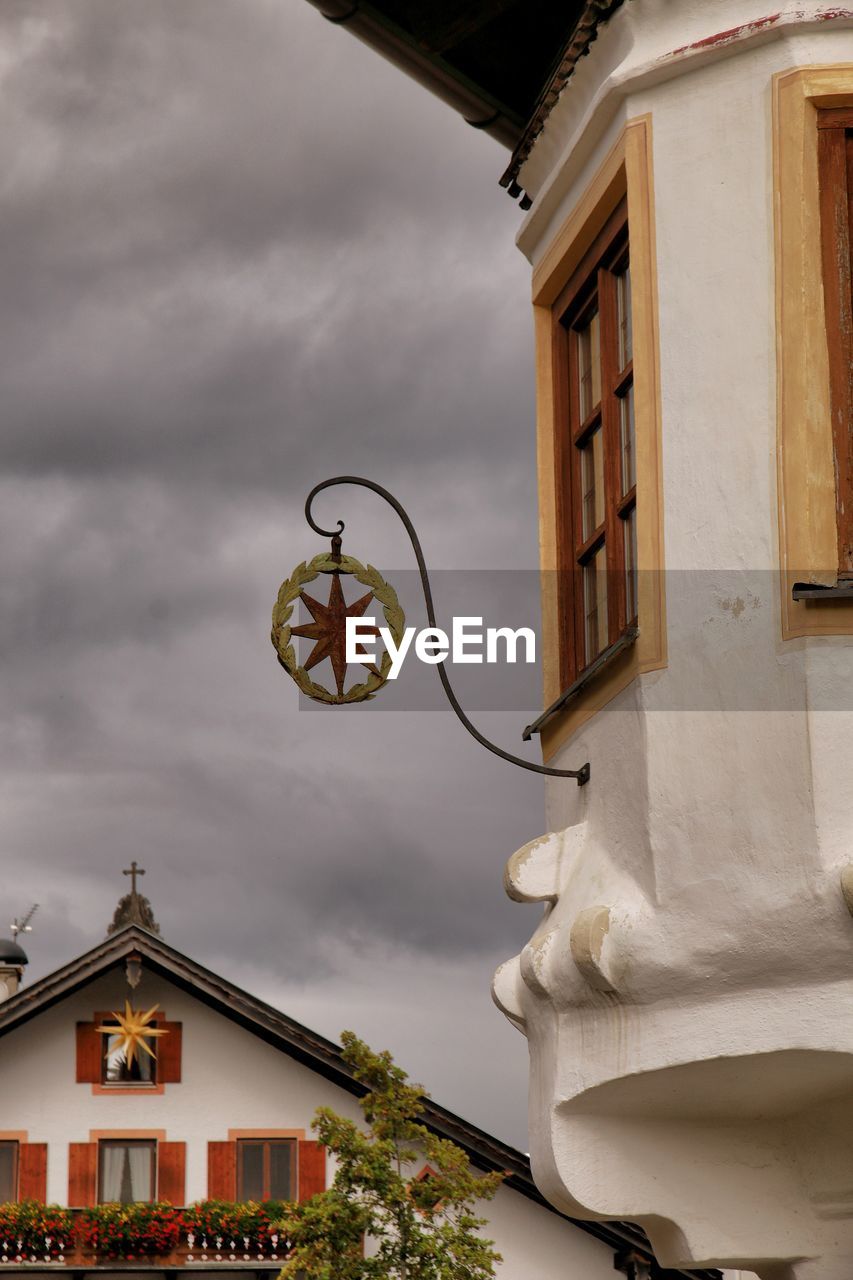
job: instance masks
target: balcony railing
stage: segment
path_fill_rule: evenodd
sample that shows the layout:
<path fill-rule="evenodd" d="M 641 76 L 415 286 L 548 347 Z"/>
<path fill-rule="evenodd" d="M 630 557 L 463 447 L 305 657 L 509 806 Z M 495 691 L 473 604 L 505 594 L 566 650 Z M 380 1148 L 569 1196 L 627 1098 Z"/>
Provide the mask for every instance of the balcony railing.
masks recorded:
<path fill-rule="evenodd" d="M 259 1224 L 246 1210 L 257 1210 L 257 1206 L 225 1206 L 219 1226 L 210 1210 L 204 1215 L 208 1226 L 188 1225 L 184 1219 L 193 1212 L 163 1207 L 162 1224 L 159 1234 L 144 1222 L 135 1238 L 132 1206 L 128 1206 L 128 1222 L 100 1224 L 92 1210 L 60 1210 L 48 1205 L 41 1228 L 37 1211 L 17 1233 L 8 1230 L 15 1215 L 3 1214 L 3 1209 L 20 1207 L 0 1205 L 0 1268 L 74 1268 L 80 1270 L 172 1270 L 176 1268 L 204 1268 L 277 1270 L 288 1257 L 289 1243 L 271 1224 Z M 239 1222 L 253 1218 L 251 1234 L 240 1233 Z M 93 1221 L 97 1222 L 97 1239 L 92 1228 Z"/>

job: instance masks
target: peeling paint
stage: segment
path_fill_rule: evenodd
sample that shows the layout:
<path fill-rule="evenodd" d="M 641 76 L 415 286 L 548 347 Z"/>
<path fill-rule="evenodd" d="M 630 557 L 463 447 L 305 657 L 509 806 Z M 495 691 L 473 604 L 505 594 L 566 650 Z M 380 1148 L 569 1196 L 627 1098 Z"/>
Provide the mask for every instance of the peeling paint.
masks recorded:
<path fill-rule="evenodd" d="M 781 12 L 777 13 L 746 23 L 706 37 L 677 48 L 672 51 L 674 56 L 703 49 L 716 47 L 730 43 L 776 24 L 783 16 Z"/>
<path fill-rule="evenodd" d="M 673 57 L 693 52 L 724 46 L 758 33 L 774 26 L 783 21 L 796 20 L 801 21 L 807 19 L 808 15 L 802 9 L 793 11 L 780 11 L 748 22 L 705 37 L 674 49 L 668 56 Z M 821 22 L 853 17 L 853 9 L 846 7 L 833 7 L 816 12 L 811 18 L 812 21 Z"/>

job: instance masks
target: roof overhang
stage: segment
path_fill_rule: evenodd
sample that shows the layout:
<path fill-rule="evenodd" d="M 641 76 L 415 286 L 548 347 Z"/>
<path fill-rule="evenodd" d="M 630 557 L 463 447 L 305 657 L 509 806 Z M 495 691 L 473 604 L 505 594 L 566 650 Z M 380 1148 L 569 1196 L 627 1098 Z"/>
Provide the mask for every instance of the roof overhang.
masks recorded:
<path fill-rule="evenodd" d="M 625 0 L 512 0 L 309 0 L 331 23 L 343 26 L 460 113 L 468 123 L 514 151 L 511 161 L 500 182 L 515 196 L 521 193 L 516 176 L 580 58 L 588 51 L 600 23 L 606 20 Z"/>

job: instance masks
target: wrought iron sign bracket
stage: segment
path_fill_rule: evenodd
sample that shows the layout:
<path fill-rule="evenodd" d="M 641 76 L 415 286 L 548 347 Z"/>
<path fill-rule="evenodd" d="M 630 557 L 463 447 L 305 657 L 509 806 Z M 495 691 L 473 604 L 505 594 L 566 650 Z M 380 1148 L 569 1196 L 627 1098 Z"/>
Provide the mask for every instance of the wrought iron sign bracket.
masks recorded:
<path fill-rule="evenodd" d="M 420 542 L 411 520 L 400 502 L 384 487 L 368 479 L 355 476 L 338 476 L 324 481 L 314 487 L 308 495 L 305 506 L 305 517 L 312 530 L 322 537 L 331 539 L 335 558 L 340 557 L 341 537 L 346 524 L 338 519 L 337 530 L 325 530 L 316 523 L 312 515 L 312 504 L 317 495 L 328 488 L 344 484 L 349 484 L 367 488 L 381 497 L 394 509 L 406 530 L 413 548 L 420 575 L 429 626 L 435 629 L 437 625 L 429 576 Z M 488 751 L 516 766 L 545 776 L 576 779 L 578 786 L 584 786 L 589 781 L 591 769 L 588 762 L 576 770 L 558 769 L 523 759 L 505 751 L 485 737 L 471 722 L 460 705 L 447 674 L 445 662 L 439 662 L 436 667 L 443 689 L 454 712 L 467 731 Z"/>

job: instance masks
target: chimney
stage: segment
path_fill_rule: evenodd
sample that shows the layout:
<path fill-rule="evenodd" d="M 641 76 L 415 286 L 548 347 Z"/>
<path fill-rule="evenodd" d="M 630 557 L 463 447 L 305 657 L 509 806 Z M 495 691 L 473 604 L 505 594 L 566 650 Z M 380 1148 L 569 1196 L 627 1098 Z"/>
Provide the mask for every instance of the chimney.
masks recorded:
<path fill-rule="evenodd" d="M 12 939 L 0 938 L 0 1003 L 13 996 L 17 993 L 28 958 L 22 948 Z"/>

